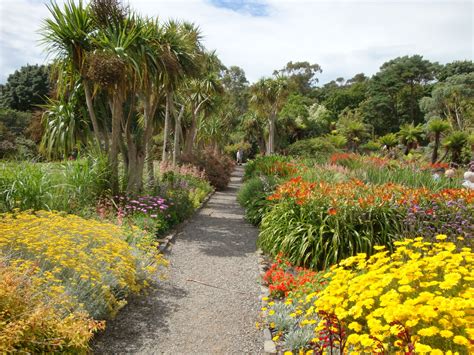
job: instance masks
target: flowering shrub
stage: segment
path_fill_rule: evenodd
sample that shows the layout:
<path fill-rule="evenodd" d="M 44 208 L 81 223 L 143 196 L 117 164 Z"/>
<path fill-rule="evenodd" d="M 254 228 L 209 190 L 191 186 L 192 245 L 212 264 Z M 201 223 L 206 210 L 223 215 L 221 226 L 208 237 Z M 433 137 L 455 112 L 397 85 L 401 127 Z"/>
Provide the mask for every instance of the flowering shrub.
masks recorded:
<path fill-rule="evenodd" d="M 246 180 L 255 177 L 261 176 L 261 175 L 278 177 L 283 178 L 291 177 L 293 175 L 298 172 L 298 165 L 291 162 L 289 158 L 281 156 L 276 155 L 267 156 L 259 157 L 255 159 L 248 162 L 245 169 L 245 173 L 244 177 Z"/>
<path fill-rule="evenodd" d="M 392 255 L 382 246 L 376 248 L 380 251 L 369 258 L 364 254 L 348 257 L 326 275 L 330 280 L 326 288 L 319 293 L 314 292 L 298 297 L 289 296 L 282 304 L 271 302 L 264 309 L 266 319 L 270 326 L 282 334 L 276 339 L 282 339 L 282 347 L 286 350 L 311 350 L 315 353 L 399 353 L 411 354 L 420 353 L 443 354 L 446 350 L 463 354 L 474 351 L 473 345 L 468 341 L 474 337 L 474 323 L 472 319 L 473 299 L 472 289 L 473 283 L 472 271 L 474 262 L 474 255 L 468 247 L 457 252 L 454 243 L 446 242 L 446 235 L 438 235 L 435 243 L 424 242 L 422 238 L 408 239 L 396 242 L 396 250 Z M 288 334 L 296 329 L 277 327 L 275 320 L 286 319 L 286 324 L 290 324 L 288 317 L 294 319 L 293 325 L 301 329 L 311 329 L 312 338 L 303 345 L 295 348 L 287 340 L 293 338 Z"/>
<path fill-rule="evenodd" d="M 436 192 L 423 188 L 410 188 L 395 184 L 373 185 L 354 180 L 339 183 L 309 182 L 298 177 L 280 185 L 269 199 L 275 203 L 262 220 L 260 237 L 258 243 L 263 250 L 273 255 L 283 252 L 292 264 L 320 269 L 324 269 L 344 258 L 362 252 L 371 254 L 373 244 L 385 245 L 390 248 L 399 235 L 412 235 L 424 229 L 427 237 L 440 232 L 451 226 L 456 226 L 455 230 L 450 229 L 455 237 L 472 235 L 471 231 L 474 224 L 474 192 L 464 189 L 447 189 Z M 416 213 L 409 206 L 416 206 L 417 211 L 428 211 L 432 215 Z"/>
<path fill-rule="evenodd" d="M 5 259 L 0 262 L 0 322 L 2 326 L 0 336 L 0 353 L 11 353 L 19 351 L 33 353 L 39 353 L 61 351 L 74 353 L 85 352 L 88 348 L 88 343 L 94 332 L 104 327 L 104 322 L 94 320 L 84 312 L 71 312 L 66 317 L 57 312 L 54 303 L 61 301 L 54 298 L 46 302 L 43 296 L 36 288 L 37 279 L 31 277 L 34 270 L 23 269 L 7 264 L 9 260 Z"/>
<path fill-rule="evenodd" d="M 300 291 L 307 289 L 307 285 L 313 288 L 318 283 L 315 281 L 319 280 L 321 275 L 313 271 L 299 267 L 293 267 L 288 261 L 283 258 L 282 254 L 279 254 L 276 259 L 276 262 L 272 264 L 265 274 L 263 279 L 268 285 L 270 293 L 273 297 L 284 297 L 288 295 L 288 293 L 296 289 Z M 319 282 L 324 285 L 324 280 Z"/>
<path fill-rule="evenodd" d="M 192 176 L 198 179 L 202 179 L 203 180 L 207 178 L 204 171 L 200 169 L 196 166 L 191 164 L 187 164 L 173 165 L 170 161 L 165 161 L 160 163 L 159 170 L 160 174 L 163 175 L 169 172 L 172 172 L 176 174 L 187 176 Z"/>
<path fill-rule="evenodd" d="M 167 219 L 170 219 L 166 213 L 169 206 L 163 198 L 158 196 L 152 196 L 146 195 L 133 198 L 126 196 L 117 196 L 115 203 L 119 225 L 123 223 L 124 219 L 129 221 L 130 225 L 135 225 L 145 231 L 149 231 L 154 233 L 158 233 L 167 229 L 168 227 Z"/>
<path fill-rule="evenodd" d="M 85 344 L 92 331 L 97 328 L 98 324 L 90 321 L 90 317 L 99 320 L 113 315 L 126 303 L 125 298 L 128 294 L 138 292 L 147 285 L 147 280 L 159 265 L 165 265 L 166 261 L 156 251 L 156 246 L 151 236 L 135 228 L 127 231 L 117 225 L 91 220 L 86 220 L 76 216 L 53 212 L 39 211 L 34 213 L 28 212 L 14 212 L 0 215 L 0 253 L 3 265 L 2 272 L 10 272 L 14 275 L 22 275 L 26 278 L 24 282 L 13 277 L 16 281 L 11 282 L 28 294 L 31 290 L 37 298 L 19 301 L 31 306 L 48 316 L 51 321 L 50 310 L 44 310 L 42 305 L 54 308 L 58 327 L 65 326 L 70 323 L 72 328 L 78 326 L 76 338 L 77 344 Z M 30 333 L 46 333 L 51 336 L 47 329 L 49 322 L 35 324 L 40 329 L 27 332 L 24 339 L 19 332 L 18 345 L 28 341 Z M 17 321 L 30 324 L 33 319 L 8 318 L 5 326 L 12 329 L 18 326 Z M 12 340 L 7 337 L 5 347 Z M 8 316 L 0 311 L 0 317 Z M 51 338 L 44 344 L 50 344 Z"/>
<path fill-rule="evenodd" d="M 206 179 L 208 180 L 213 187 L 219 190 L 224 189 L 230 181 L 230 177 L 234 166 L 234 161 L 225 155 L 217 154 L 212 150 L 207 150 L 199 154 L 195 153 L 189 156 L 182 156 L 181 160 L 186 163 L 196 166 L 201 170 L 205 172 Z"/>

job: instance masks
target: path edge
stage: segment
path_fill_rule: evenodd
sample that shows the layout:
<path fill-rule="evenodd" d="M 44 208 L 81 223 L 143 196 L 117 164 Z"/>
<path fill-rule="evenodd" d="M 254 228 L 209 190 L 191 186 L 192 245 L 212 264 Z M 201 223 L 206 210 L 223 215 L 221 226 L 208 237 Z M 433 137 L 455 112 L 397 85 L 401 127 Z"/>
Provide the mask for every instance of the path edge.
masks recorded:
<path fill-rule="evenodd" d="M 258 263 L 260 278 L 261 289 L 259 298 L 261 302 L 261 307 L 263 308 L 267 307 L 268 299 L 270 293 L 268 288 L 264 281 L 264 277 L 266 272 L 269 268 L 269 262 L 265 257 L 265 253 L 261 249 L 257 249 Z M 262 328 L 263 342 L 263 354 L 276 354 L 277 350 L 276 343 L 272 339 L 272 333 L 269 327 L 267 326 Z"/>
<path fill-rule="evenodd" d="M 161 253 L 165 253 L 169 248 L 171 244 L 175 239 L 179 233 L 187 224 L 199 211 L 205 207 L 205 206 L 215 193 L 217 191 L 213 190 L 205 197 L 201 203 L 193 212 L 188 218 L 174 227 L 172 229 L 165 237 L 158 239 L 158 244 L 159 242 L 158 248 Z"/>

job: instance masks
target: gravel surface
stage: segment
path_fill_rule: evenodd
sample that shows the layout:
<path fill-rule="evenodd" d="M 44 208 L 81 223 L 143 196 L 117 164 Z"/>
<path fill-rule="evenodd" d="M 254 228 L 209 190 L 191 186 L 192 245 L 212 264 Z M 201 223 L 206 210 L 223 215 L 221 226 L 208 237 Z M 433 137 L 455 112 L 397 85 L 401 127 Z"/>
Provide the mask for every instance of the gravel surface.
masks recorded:
<path fill-rule="evenodd" d="M 260 305 L 258 298 L 260 290 L 258 264 L 255 244 L 258 230 L 243 220 L 243 211 L 236 201 L 236 195 L 241 183 L 243 171 L 242 167 L 237 167 L 233 174 L 229 187 L 224 191 L 215 193 L 204 208 L 189 221 L 178 235 L 168 255 L 170 261 L 169 278 L 164 281 L 158 281 L 146 296 L 136 297 L 120 312 L 115 320 L 108 323 L 106 331 L 97 337 L 93 345 L 93 352 L 98 353 L 187 354 L 191 353 L 210 354 L 251 353 L 262 353 L 263 340 L 260 332 L 254 328 Z"/>

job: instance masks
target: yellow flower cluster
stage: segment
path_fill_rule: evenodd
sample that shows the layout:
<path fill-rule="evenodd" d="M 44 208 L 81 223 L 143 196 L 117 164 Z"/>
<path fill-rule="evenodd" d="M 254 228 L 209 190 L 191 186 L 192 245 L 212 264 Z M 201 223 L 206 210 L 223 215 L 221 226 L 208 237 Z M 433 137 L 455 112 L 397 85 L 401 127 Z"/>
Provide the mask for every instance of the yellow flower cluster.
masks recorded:
<path fill-rule="evenodd" d="M 47 211 L 0 214 L 0 254 L 8 267 L 16 269 L 20 273 L 27 274 L 32 287 L 41 293 L 45 301 L 54 305 L 58 313 L 67 316 L 71 311 L 84 312 L 96 319 L 101 319 L 108 315 L 112 315 L 125 304 L 125 297 L 131 292 L 137 292 L 147 285 L 146 278 L 160 266 L 167 263 L 158 252 L 150 237 L 137 230 L 127 231 L 116 225 L 93 220 L 86 220 L 77 216 Z"/>
<path fill-rule="evenodd" d="M 315 342 L 320 331 L 324 329 L 326 320 L 321 318 L 321 312 L 335 316 L 345 329 L 345 340 L 344 349 L 352 354 L 360 352 L 408 352 L 441 354 L 445 351 L 462 354 L 474 353 L 474 348 L 468 339 L 474 339 L 474 255 L 468 247 L 458 252 L 454 244 L 445 242 L 446 236 L 440 235 L 437 243 L 428 243 L 419 238 L 395 242 L 396 250 L 391 254 L 382 247 L 377 247 L 379 251 L 368 259 L 365 254 L 349 257 L 333 268 L 326 276 L 331 280 L 328 285 L 319 295 L 311 294 L 298 301 L 306 314 L 300 326 L 305 326 L 317 320 L 315 324 Z"/>

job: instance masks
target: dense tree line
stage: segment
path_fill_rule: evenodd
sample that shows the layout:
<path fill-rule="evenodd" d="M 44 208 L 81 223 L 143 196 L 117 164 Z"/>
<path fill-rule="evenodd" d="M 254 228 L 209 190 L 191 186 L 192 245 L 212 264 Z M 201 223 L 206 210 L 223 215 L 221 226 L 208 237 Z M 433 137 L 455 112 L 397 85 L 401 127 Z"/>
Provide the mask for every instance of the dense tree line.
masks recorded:
<path fill-rule="evenodd" d="M 55 59 L 50 66 L 28 65 L 10 75 L 5 85 L 0 86 L 2 144 L 9 149 L 16 136 L 24 135 L 40 143 L 40 150 L 45 157 L 54 158 L 66 157 L 72 152 L 92 145 L 108 155 L 113 173 L 113 185 L 116 190 L 119 179 L 119 163 L 124 165 L 128 191 L 141 190 L 144 180 L 153 181 L 152 160 L 161 159 L 178 163 L 182 155 L 188 156 L 208 148 L 217 153 L 224 151 L 234 154 L 241 147 L 249 154 L 270 154 L 291 149 L 294 142 L 308 140 L 322 149 L 345 148 L 353 151 L 379 149 L 383 146 L 388 150 L 401 143 L 406 155 L 421 142 L 432 141 L 432 162 L 445 158 L 450 151 L 452 160 L 462 162 L 461 150 L 471 143 L 474 124 L 474 63 L 470 61 L 457 61 L 443 65 L 428 60 L 419 55 L 398 57 L 384 63 L 373 77 L 360 73 L 349 79 L 339 78 L 320 86 L 318 78 L 323 69 L 316 63 L 290 62 L 267 77 L 250 85 L 243 69 L 236 66 L 225 67 L 213 52 L 202 47 L 200 30 L 191 23 L 176 21 L 163 22 L 153 18 L 144 18 L 116 0 L 95 0 L 87 5 L 70 1 L 61 6 L 54 3 L 49 4 L 50 18 L 45 20 L 42 32 L 44 45 Z M 438 153 L 441 147 L 446 147 L 444 156 Z M 20 132 L 11 119 L 22 127 Z M 26 112 L 28 116 L 21 116 L 17 111 Z"/>

